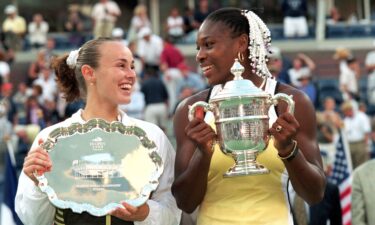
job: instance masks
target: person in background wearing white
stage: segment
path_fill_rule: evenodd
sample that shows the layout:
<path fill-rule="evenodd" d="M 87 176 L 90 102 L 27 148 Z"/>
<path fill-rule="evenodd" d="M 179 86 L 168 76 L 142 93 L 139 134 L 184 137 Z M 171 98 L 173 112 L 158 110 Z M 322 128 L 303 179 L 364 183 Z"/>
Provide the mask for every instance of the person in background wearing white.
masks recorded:
<path fill-rule="evenodd" d="M 368 103 L 371 105 L 375 105 L 375 50 L 371 50 L 373 51 L 368 52 L 366 56 L 365 62 L 365 66 L 368 73 L 367 84 L 367 95 Z M 375 40 L 373 44 L 375 47 Z"/>
<path fill-rule="evenodd" d="M 309 75 L 313 72 L 312 71 L 316 68 L 316 66 L 314 62 L 311 58 L 304 54 L 300 53 L 294 58 L 293 62 L 293 66 L 292 68 L 288 70 L 289 77 L 292 85 L 298 88 L 302 86 L 300 81 L 299 80 L 302 76 Z"/>
<path fill-rule="evenodd" d="M 49 30 L 49 26 L 47 22 L 45 21 L 44 20 L 42 15 L 38 13 L 34 14 L 32 23 L 31 21 L 28 26 L 29 38 L 30 43 L 33 48 L 38 49 L 45 46 L 45 45 L 47 41 L 47 35 Z"/>
<path fill-rule="evenodd" d="M 94 5 L 91 15 L 94 21 L 94 36 L 95 38 L 102 37 L 110 37 L 116 21 L 119 16 L 121 15 L 121 11 L 119 7 L 116 2 L 108 0 L 100 0 L 99 2 Z"/>
<path fill-rule="evenodd" d="M 353 167 L 353 169 L 357 168 L 360 165 L 365 162 L 369 159 L 368 145 L 367 144 L 369 140 L 371 131 L 370 123 L 367 116 L 362 112 L 355 110 L 352 101 L 347 101 L 342 104 L 341 109 L 344 115 L 344 133 L 348 139 L 351 156 Z"/>
<path fill-rule="evenodd" d="M 161 38 L 157 35 L 152 33 L 151 29 L 148 27 L 144 27 L 139 31 L 138 35 L 137 52 L 138 55 L 141 59 L 144 65 L 144 69 L 159 73 L 160 58 L 163 48 L 163 42 Z"/>
<path fill-rule="evenodd" d="M 182 37 L 184 33 L 184 23 L 183 18 L 180 14 L 177 7 L 173 7 L 170 12 L 170 14 L 167 19 L 167 23 L 166 26 L 168 35 L 172 43 L 177 43 Z"/>

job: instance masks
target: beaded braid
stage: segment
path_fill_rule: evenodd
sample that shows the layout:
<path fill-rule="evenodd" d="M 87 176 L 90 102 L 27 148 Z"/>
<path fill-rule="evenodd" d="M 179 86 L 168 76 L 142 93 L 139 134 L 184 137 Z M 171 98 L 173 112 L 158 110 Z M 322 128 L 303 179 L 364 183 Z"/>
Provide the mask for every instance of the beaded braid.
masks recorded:
<path fill-rule="evenodd" d="M 250 65 L 253 67 L 252 72 L 261 77 L 266 78 L 273 78 L 267 67 L 268 57 L 269 50 L 271 46 L 271 35 L 269 30 L 262 20 L 254 13 L 249 10 L 241 10 L 242 14 L 246 17 L 249 23 L 249 53 Z"/>

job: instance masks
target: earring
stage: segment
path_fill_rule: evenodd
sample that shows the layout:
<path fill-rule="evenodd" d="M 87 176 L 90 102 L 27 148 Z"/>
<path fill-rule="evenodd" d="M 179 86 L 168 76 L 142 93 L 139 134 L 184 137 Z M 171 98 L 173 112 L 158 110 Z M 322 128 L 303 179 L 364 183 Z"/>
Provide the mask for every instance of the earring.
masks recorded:
<path fill-rule="evenodd" d="M 244 57 L 242 53 L 240 52 L 238 52 L 238 59 L 241 63 L 242 62 L 244 61 Z"/>

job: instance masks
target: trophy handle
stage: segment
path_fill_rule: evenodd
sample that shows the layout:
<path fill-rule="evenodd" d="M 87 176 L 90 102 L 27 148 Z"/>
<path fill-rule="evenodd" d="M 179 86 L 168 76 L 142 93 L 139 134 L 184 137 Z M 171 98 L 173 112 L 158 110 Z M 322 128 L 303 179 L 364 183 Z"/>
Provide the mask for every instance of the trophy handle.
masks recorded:
<path fill-rule="evenodd" d="M 289 113 L 294 114 L 295 104 L 295 103 L 292 97 L 293 97 L 292 95 L 288 95 L 283 93 L 278 93 L 272 97 L 272 103 L 273 105 L 277 105 L 281 99 L 282 100 L 285 101 L 288 105 L 287 110 Z"/>
<path fill-rule="evenodd" d="M 204 111 L 204 112 L 211 111 L 212 111 L 212 110 L 210 106 L 207 102 L 201 101 L 199 101 L 190 106 L 189 107 L 188 117 L 189 121 L 192 121 L 194 119 L 197 106 L 198 107 L 202 107 Z"/>

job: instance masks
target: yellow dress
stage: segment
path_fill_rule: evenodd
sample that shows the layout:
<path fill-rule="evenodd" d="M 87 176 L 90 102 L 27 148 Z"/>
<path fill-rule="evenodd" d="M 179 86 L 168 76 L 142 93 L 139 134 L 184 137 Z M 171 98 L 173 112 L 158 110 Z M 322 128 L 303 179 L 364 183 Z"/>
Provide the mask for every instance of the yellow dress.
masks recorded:
<path fill-rule="evenodd" d="M 229 156 L 222 153 L 218 144 L 216 144 L 214 153 L 211 162 L 208 177 L 207 190 L 203 201 L 200 206 L 197 221 L 197 225 L 278 225 L 293 224 L 288 202 L 287 189 L 288 176 L 284 164 L 277 156 L 277 151 L 273 145 L 273 140 L 271 139 L 266 150 L 258 155 L 257 161 L 263 165 L 271 171 L 269 174 L 244 176 L 225 178 L 222 175 L 234 164 L 234 160 Z"/>

